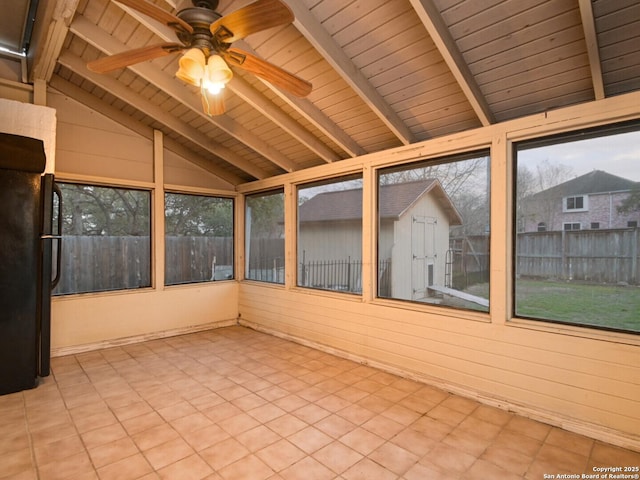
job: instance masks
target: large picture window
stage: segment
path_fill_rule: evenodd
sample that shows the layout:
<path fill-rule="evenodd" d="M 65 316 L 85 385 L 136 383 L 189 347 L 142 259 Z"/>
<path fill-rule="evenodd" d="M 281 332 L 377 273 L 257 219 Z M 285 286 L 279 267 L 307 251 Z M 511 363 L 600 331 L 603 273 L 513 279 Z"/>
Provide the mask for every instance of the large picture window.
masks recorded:
<path fill-rule="evenodd" d="M 246 196 L 245 233 L 246 242 L 245 253 L 246 263 L 245 278 L 247 279 L 280 284 L 284 284 L 284 254 L 285 250 L 284 243 L 284 191 L 280 190 L 255 194 Z"/>
<path fill-rule="evenodd" d="M 297 254 L 298 264 L 297 285 L 305 287 L 352 293 L 362 293 L 362 177 L 358 175 L 329 181 L 305 185 L 298 188 L 298 241 Z"/>
<path fill-rule="evenodd" d="M 515 267 L 515 315 L 533 319 L 623 331 L 640 332 L 640 233 L 636 225 L 640 218 L 640 158 L 637 153 L 640 142 L 640 123 L 619 125 L 519 143 L 514 148 L 516 167 L 515 210 L 517 230 L 514 235 Z M 546 229 L 542 231 L 536 226 L 546 224 Z"/>
<path fill-rule="evenodd" d="M 80 184 L 59 183 L 63 199 L 62 231 L 63 235 L 60 280 L 53 293 L 57 295 L 141 288 L 151 286 L 150 241 L 150 191 Z"/>
<path fill-rule="evenodd" d="M 234 275 L 233 250 L 234 239 L 233 232 L 233 199 L 199 195 L 176 193 L 165 193 L 165 284 L 170 285 L 232 279 Z"/>
<path fill-rule="evenodd" d="M 481 311 L 489 311 L 489 151 L 484 151 L 381 170 L 378 179 L 378 297 L 388 298 Z"/>

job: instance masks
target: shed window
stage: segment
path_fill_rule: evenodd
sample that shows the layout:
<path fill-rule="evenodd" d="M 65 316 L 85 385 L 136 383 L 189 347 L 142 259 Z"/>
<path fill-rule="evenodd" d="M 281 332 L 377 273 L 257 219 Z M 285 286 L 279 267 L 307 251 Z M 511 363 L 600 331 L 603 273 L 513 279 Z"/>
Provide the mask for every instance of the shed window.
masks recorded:
<path fill-rule="evenodd" d="M 151 286 L 150 237 L 150 192 L 146 190 L 110 187 L 85 184 L 59 183 L 63 198 L 61 275 L 60 280 L 53 293 L 57 295 L 108 291 L 113 290 L 134 289 Z"/>
<path fill-rule="evenodd" d="M 233 279 L 234 275 L 233 260 L 233 199 L 210 196 L 176 193 L 165 193 L 165 285 L 171 285 Z"/>
<path fill-rule="evenodd" d="M 378 204 L 377 213 L 378 243 L 377 288 L 379 297 L 443 306 L 484 311 L 489 310 L 489 151 L 482 151 L 379 170 L 378 179 Z"/>
<path fill-rule="evenodd" d="M 297 257 L 298 263 L 297 286 L 349 293 L 362 293 L 362 177 L 358 175 L 334 179 L 329 181 L 303 185 L 298 188 L 298 213 L 297 217 L 298 235 Z"/>
<path fill-rule="evenodd" d="M 514 315 L 537 320 L 619 331 L 640 333 L 640 300 L 638 260 L 639 240 L 635 231 L 623 228 L 640 218 L 640 196 L 636 194 L 640 177 L 640 169 L 633 159 L 637 157 L 637 146 L 640 142 L 640 122 L 629 122 L 517 143 L 514 148 L 517 184 L 514 196 L 514 226 L 525 225 L 524 231 L 514 231 Z M 532 233 L 540 221 L 548 224 L 547 232 Z M 576 196 L 570 192 L 582 192 Z"/>

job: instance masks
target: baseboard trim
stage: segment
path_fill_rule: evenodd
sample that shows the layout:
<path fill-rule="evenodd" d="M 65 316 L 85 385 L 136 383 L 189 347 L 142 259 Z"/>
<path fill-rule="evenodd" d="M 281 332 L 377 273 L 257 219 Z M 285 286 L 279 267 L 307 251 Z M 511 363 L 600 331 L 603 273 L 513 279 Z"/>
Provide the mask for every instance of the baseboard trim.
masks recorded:
<path fill-rule="evenodd" d="M 305 339 L 297 336 L 272 329 L 245 319 L 240 319 L 238 325 L 300 344 L 396 375 L 411 380 L 417 381 L 436 388 L 477 401 L 483 404 L 514 413 L 518 415 L 613 445 L 635 451 L 640 452 L 640 438 L 631 436 L 621 432 L 599 425 L 582 422 L 578 420 L 535 408 L 534 406 L 517 404 L 508 400 L 497 398 L 487 393 L 474 391 L 457 384 L 453 384 L 419 373 L 406 371 L 393 366 L 355 355 L 349 352 Z"/>
<path fill-rule="evenodd" d="M 86 344 L 54 348 L 51 349 L 51 357 L 57 357 L 84 353 L 97 350 L 138 343 L 153 340 L 194 333 L 223 327 L 234 326 L 238 324 L 236 319 L 231 319 L 202 324 L 155 332 L 134 336 L 126 337 Z"/>

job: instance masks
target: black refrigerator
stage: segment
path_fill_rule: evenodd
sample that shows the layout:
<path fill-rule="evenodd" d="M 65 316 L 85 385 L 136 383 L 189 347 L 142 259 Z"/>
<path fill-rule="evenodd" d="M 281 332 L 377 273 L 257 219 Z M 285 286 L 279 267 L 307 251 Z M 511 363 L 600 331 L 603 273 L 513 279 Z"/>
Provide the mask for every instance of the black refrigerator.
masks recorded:
<path fill-rule="evenodd" d="M 51 174 L 44 174 L 46 159 L 43 142 L 36 139 L 10 134 L 0 133 L 0 395 L 16 392 L 36 387 L 40 378 L 50 374 L 50 335 L 51 293 L 59 276 L 61 239 L 60 232 L 61 222 L 60 211 L 62 198 Z"/>

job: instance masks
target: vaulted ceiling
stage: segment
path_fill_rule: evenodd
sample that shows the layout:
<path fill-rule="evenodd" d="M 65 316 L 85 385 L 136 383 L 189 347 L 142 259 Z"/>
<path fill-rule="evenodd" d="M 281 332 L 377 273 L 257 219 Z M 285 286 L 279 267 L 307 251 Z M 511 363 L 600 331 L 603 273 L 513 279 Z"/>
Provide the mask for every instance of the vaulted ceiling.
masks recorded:
<path fill-rule="evenodd" d="M 173 29 L 113 0 L 52 0 L 40 3 L 35 45 L 30 54 L 29 79 L 44 79 L 53 88 L 129 126 L 135 123 L 164 131 L 167 147 L 196 160 L 200 165 L 233 184 L 290 172 L 570 105 L 587 102 L 640 89 L 640 1 L 631 0 L 283 0 L 295 14 L 294 23 L 259 31 L 233 44 L 286 70 L 314 85 L 307 98 L 298 98 L 240 69 L 234 69 L 234 76 L 224 92 L 226 114 L 210 117 L 203 112 L 199 92 L 175 77 L 180 53 L 169 55 L 104 74 L 97 74 L 87 69 L 86 62 L 130 49 L 161 42 L 176 42 Z M 188 0 L 147 0 L 172 15 L 192 3 Z M 250 4 L 251 0 L 220 0 L 217 10 L 222 16 Z"/>

